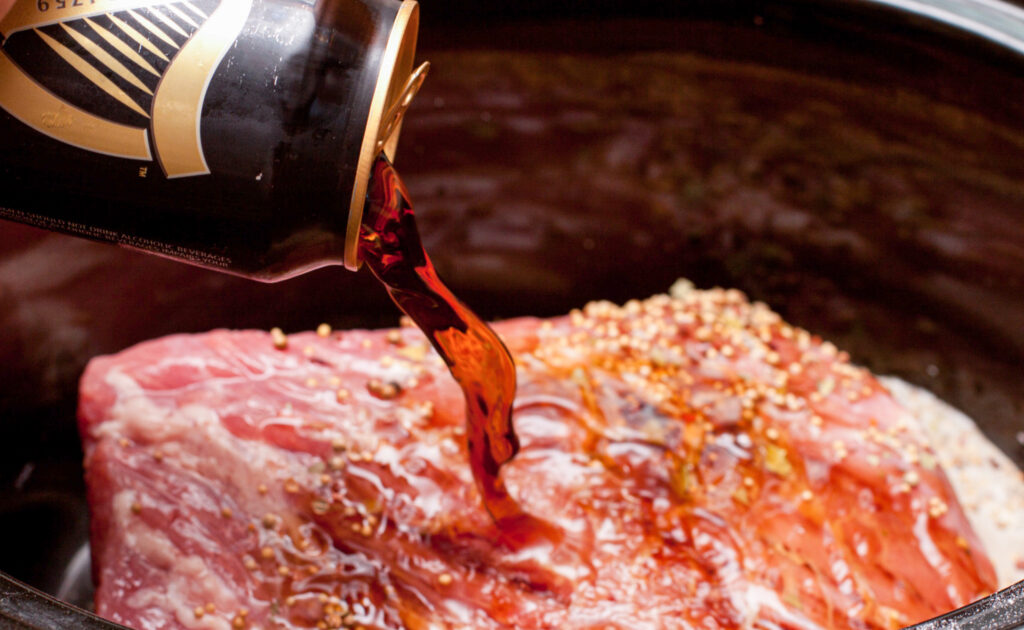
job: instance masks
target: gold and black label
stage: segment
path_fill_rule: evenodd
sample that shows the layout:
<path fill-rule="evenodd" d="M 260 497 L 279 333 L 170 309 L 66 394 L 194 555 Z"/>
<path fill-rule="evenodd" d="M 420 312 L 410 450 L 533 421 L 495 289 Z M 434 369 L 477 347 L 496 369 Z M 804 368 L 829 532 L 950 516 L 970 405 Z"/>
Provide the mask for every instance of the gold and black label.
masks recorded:
<path fill-rule="evenodd" d="M 260 279 L 276 279 L 343 259 L 352 199 L 365 195 L 355 190 L 363 145 L 375 146 L 379 124 L 368 122 L 401 5 L 397 0 L 19 0 L 0 27 L 0 217 L 105 241 Z"/>
<path fill-rule="evenodd" d="M 0 107 L 27 126 L 58 141 L 99 154 L 142 161 L 157 161 L 168 179 L 210 174 L 199 128 L 207 88 L 219 63 L 241 32 L 252 7 L 252 0 L 182 0 L 170 3 L 157 0 L 19 0 L 0 24 L 3 46 L 0 50 Z"/>

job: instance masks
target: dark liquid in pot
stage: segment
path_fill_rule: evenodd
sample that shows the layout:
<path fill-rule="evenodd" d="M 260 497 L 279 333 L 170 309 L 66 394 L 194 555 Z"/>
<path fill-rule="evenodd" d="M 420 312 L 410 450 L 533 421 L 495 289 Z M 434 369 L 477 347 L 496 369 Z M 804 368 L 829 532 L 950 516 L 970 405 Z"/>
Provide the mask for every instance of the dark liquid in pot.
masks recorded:
<path fill-rule="evenodd" d="M 465 395 L 469 454 L 472 471 L 486 507 L 509 542 L 525 542 L 547 531 L 544 523 L 525 514 L 509 494 L 499 475 L 499 467 L 515 455 L 519 445 L 513 428 L 511 414 L 516 385 L 515 365 L 509 352 L 491 328 L 453 295 L 441 281 L 422 246 L 407 191 L 391 164 L 383 158 L 375 163 L 360 239 L 360 257 L 387 289 L 395 304 L 417 324 L 446 363 Z"/>

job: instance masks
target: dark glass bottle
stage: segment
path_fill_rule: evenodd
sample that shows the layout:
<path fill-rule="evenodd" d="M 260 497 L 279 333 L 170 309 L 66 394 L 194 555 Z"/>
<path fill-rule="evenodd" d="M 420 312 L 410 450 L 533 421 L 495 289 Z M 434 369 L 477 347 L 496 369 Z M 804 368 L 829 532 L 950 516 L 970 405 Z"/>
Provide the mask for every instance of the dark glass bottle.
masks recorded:
<path fill-rule="evenodd" d="M 0 217 L 104 241 L 263 281 L 277 281 L 330 263 L 357 267 L 356 239 L 372 162 L 380 152 L 393 153 L 403 105 L 407 106 L 418 23 L 418 4 L 409 0 L 329 0 L 315 3 L 280 0 L 181 0 L 161 4 L 145 0 L 19 0 L 0 27 Z"/>

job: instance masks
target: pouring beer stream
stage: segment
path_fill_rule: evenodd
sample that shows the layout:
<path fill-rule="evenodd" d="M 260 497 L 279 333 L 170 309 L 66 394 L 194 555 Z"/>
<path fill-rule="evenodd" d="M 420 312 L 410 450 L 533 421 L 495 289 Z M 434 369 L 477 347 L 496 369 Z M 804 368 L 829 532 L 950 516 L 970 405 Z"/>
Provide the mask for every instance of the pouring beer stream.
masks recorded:
<path fill-rule="evenodd" d="M 537 519 L 523 514 L 502 483 L 499 470 L 519 449 L 511 418 L 516 376 L 512 358 L 496 334 L 442 284 L 420 242 L 407 193 L 391 163 L 404 114 L 427 74 L 428 63 L 412 71 L 418 21 L 417 3 L 388 0 L 336 0 L 313 7 L 246 0 L 87 0 L 22 0 L 0 22 L 0 143 L 0 171 L 7 176 L 0 198 L 0 217 L 108 242 L 263 281 L 278 281 L 323 265 L 342 263 L 355 270 L 364 260 L 400 308 L 416 322 L 442 357 L 465 394 L 471 467 L 484 504 L 510 545 L 559 538 Z M 52 164 L 71 161 L 83 178 L 52 178 Z M 278 117 L 258 125 L 251 112 Z M 374 20 L 352 20 L 357 13 Z M 285 27 L 290 38 L 276 36 Z"/>

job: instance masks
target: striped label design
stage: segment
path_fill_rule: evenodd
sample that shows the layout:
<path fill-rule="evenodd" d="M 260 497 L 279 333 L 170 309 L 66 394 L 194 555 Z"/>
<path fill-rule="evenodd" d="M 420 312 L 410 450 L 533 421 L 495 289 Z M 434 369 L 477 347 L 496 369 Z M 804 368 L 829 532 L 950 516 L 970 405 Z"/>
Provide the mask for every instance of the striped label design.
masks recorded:
<path fill-rule="evenodd" d="M 202 148 L 200 120 L 207 87 L 220 61 L 242 30 L 252 5 L 252 0 L 179 0 L 171 3 L 152 0 L 19 0 L 0 24 L 0 36 L 5 37 L 0 52 L 0 107 L 26 125 L 51 138 L 88 151 L 132 160 L 157 161 L 168 178 L 210 174 Z M 46 79 L 33 75 L 32 66 L 47 68 Z M 82 89 L 67 90 L 76 84 Z"/>

